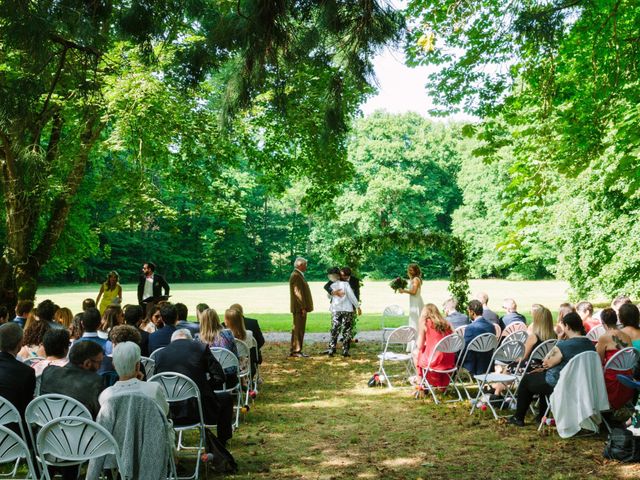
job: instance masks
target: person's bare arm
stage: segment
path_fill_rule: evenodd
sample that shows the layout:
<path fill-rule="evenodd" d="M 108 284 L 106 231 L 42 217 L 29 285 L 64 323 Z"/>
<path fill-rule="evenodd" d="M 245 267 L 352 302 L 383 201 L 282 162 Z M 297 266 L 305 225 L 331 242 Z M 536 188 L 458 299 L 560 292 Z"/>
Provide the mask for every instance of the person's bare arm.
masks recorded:
<path fill-rule="evenodd" d="M 543 368 L 547 369 L 551 368 L 557 365 L 561 362 L 563 357 L 561 351 L 556 345 L 547 355 L 543 361 Z"/>
<path fill-rule="evenodd" d="M 596 351 L 600 357 L 602 362 L 604 362 L 605 358 L 606 350 L 607 343 L 609 342 L 609 335 L 605 334 L 600 337 L 596 345 Z"/>
<path fill-rule="evenodd" d="M 410 289 L 399 289 L 400 294 L 401 293 L 407 293 L 411 295 L 415 295 L 418 291 L 419 285 L 420 280 L 416 277 L 415 276 L 412 280 L 411 284 Z"/>

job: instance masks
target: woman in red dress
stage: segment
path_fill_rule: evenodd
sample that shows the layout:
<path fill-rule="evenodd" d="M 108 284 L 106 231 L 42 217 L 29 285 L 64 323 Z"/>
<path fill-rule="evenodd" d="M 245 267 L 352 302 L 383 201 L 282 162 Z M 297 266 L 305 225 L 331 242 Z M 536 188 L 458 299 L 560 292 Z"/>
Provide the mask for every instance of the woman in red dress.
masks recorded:
<path fill-rule="evenodd" d="M 604 367 L 610 358 L 622 349 L 631 345 L 631 339 L 625 332 L 617 328 L 617 316 L 614 310 L 610 308 L 606 308 L 601 313 L 601 319 L 606 331 L 599 339 L 596 345 L 596 351 L 600 356 Z M 632 371 L 616 371 L 610 370 L 605 373 L 605 382 L 610 406 L 612 410 L 617 410 L 623 406 L 632 399 L 634 392 L 633 390 L 621 384 L 617 379 L 617 374 L 632 375 Z"/>
<path fill-rule="evenodd" d="M 440 370 L 445 370 L 454 368 L 456 359 L 454 353 L 449 353 L 435 352 L 432 359 L 431 356 L 438 342 L 446 336 L 452 333 L 452 329 L 449 323 L 443 318 L 436 305 L 429 303 L 422 310 L 418 325 L 418 337 L 414 354 L 414 362 L 420 376 L 431 360 L 430 368 Z M 450 378 L 447 374 L 432 372 L 427 373 L 427 380 L 431 386 L 444 388 L 448 386 L 450 382 Z"/>

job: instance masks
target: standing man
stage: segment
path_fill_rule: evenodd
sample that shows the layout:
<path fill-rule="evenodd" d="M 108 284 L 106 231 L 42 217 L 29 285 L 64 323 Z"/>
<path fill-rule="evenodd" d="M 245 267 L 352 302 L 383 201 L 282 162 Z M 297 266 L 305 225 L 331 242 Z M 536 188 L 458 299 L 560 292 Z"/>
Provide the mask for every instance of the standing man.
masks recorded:
<path fill-rule="evenodd" d="M 155 273 L 155 264 L 148 262 L 142 266 L 142 274 L 140 277 L 138 287 L 138 300 L 140 305 L 146 310 L 146 304 L 155 303 L 161 300 L 165 300 L 169 297 L 170 288 L 163 276 Z"/>
<path fill-rule="evenodd" d="M 309 287 L 304 275 L 307 269 L 307 260 L 301 257 L 297 257 L 294 263 L 294 270 L 291 275 L 289 280 L 290 292 L 290 309 L 293 316 L 293 326 L 291 340 L 291 346 L 290 357 L 309 357 L 301 351 L 302 349 L 306 324 L 307 313 L 313 311 L 313 301 Z"/>

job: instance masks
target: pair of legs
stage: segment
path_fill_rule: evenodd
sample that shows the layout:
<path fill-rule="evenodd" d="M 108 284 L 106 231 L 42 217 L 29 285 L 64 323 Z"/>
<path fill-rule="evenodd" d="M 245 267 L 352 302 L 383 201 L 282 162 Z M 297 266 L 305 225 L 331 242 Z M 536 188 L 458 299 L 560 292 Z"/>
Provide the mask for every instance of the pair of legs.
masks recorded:
<path fill-rule="evenodd" d="M 293 326 L 291 338 L 291 345 L 290 354 L 299 356 L 302 354 L 302 350 L 306 326 L 306 322 L 307 314 L 300 311 L 296 312 L 293 312 Z"/>
<path fill-rule="evenodd" d="M 514 415 L 518 420 L 523 421 L 536 393 L 540 395 L 538 419 L 544 414 L 547 408 L 546 395 L 550 395 L 553 391 L 554 387 L 547 383 L 545 377 L 545 372 L 527 373 L 523 378 L 518 388 L 517 395 L 517 404 L 516 411 Z"/>
<path fill-rule="evenodd" d="M 332 312 L 332 324 L 330 332 L 331 337 L 329 345 L 329 353 L 331 354 L 335 353 L 337 347 L 338 337 L 341 331 L 342 337 L 343 355 L 347 355 L 349 352 L 350 345 L 352 338 L 352 327 L 354 316 L 354 312 L 349 312 L 344 311 L 340 312 Z"/>

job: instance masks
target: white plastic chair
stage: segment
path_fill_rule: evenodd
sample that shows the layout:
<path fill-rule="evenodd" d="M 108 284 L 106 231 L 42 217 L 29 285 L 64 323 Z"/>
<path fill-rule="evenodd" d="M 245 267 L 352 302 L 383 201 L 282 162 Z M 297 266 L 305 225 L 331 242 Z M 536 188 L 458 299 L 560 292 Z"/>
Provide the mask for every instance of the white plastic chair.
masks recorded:
<path fill-rule="evenodd" d="M 505 327 L 506 328 L 502 331 L 501 336 L 506 337 L 516 332 L 527 331 L 527 325 L 523 322 L 518 321 L 514 321 Z"/>
<path fill-rule="evenodd" d="M 416 330 L 412 327 L 408 326 L 404 326 L 393 329 L 386 340 L 384 351 L 377 356 L 380 361 L 379 372 L 383 379 L 386 381 L 388 388 L 393 388 L 390 378 L 385 369 L 385 363 L 392 363 L 397 362 L 405 365 L 405 375 L 394 375 L 394 377 L 399 377 L 408 379 L 412 376 L 416 375 L 415 367 L 413 363 L 412 353 L 406 351 L 408 345 L 415 341 L 416 337 Z M 403 350 L 398 352 L 389 349 L 390 346 L 401 346 Z"/>
<path fill-rule="evenodd" d="M 86 407 L 81 403 L 73 398 L 64 395 L 56 394 L 46 394 L 37 397 L 28 404 L 25 411 L 25 422 L 27 426 L 32 445 L 36 446 L 36 430 L 41 428 L 48 423 L 56 419 L 63 417 L 79 417 L 92 420 L 92 416 Z M 50 458 L 46 461 L 50 465 L 64 466 L 77 465 L 79 462 L 70 462 L 59 459 Z M 36 460 L 42 465 L 42 460 L 36 450 Z"/>
<path fill-rule="evenodd" d="M 403 309 L 398 305 L 391 305 L 386 307 L 383 311 L 381 319 L 382 343 L 385 343 L 388 335 L 396 328 L 394 327 L 385 327 L 385 318 L 401 317 L 405 317 L 405 313 Z"/>
<path fill-rule="evenodd" d="M 21 417 L 16 407 L 5 398 L 0 396 L 0 426 L 5 426 L 9 424 L 17 424 L 19 428 L 21 439 L 26 442 L 27 438 L 24 431 Z M 5 476 L 15 477 L 19 464 L 20 458 L 17 458 L 13 470 L 8 474 L 2 474 L 1 476 L 7 477 Z"/>
<path fill-rule="evenodd" d="M 15 478 L 17 466 L 22 458 L 26 460 L 29 478 L 33 479 L 37 479 L 37 473 L 32 462 L 30 453 L 26 443 L 19 435 L 4 426 L 0 426 L 0 464 L 15 462 L 16 467 L 12 473 L 10 473 L 11 477 Z"/>
<path fill-rule="evenodd" d="M 521 330 L 515 331 L 505 336 L 503 331 L 503 339 L 504 337 L 503 343 L 505 342 L 514 341 L 518 341 L 524 343 L 525 343 L 529 335 L 526 329 L 525 330 Z"/>
<path fill-rule="evenodd" d="M 111 454 L 116 458 L 118 472 L 121 472 L 120 455 L 119 448 L 114 438 L 104 427 L 89 419 L 72 416 L 65 416 L 51 421 L 44 425 L 37 435 L 37 449 L 42 466 L 43 477 L 47 480 L 51 480 L 48 470 L 47 465 L 59 465 L 50 463 L 48 459 L 52 457 L 76 464 L 81 464 L 92 459 Z M 112 478 L 117 478 L 114 473 Z"/>
<path fill-rule="evenodd" d="M 257 394 L 258 392 L 259 385 L 261 381 L 261 371 L 259 363 L 255 363 L 255 370 L 252 374 L 252 378 L 251 387 L 253 391 Z M 256 356 L 258 356 L 258 345 L 257 341 L 255 337 L 251 337 L 252 342 L 251 349 L 255 349 L 256 352 Z"/>
<path fill-rule="evenodd" d="M 590 330 L 587 334 L 587 338 L 591 340 L 592 342 L 597 343 L 598 340 L 606 331 L 604 327 L 605 326 L 599 325 Z"/>
<path fill-rule="evenodd" d="M 619 372 L 625 372 L 632 371 L 635 367 L 640 357 L 640 352 L 633 347 L 627 347 L 622 349 L 611 357 L 606 363 L 603 370 L 605 377 L 608 370 Z M 611 432 L 611 427 L 603 416 L 603 421 L 607 429 Z"/>
<path fill-rule="evenodd" d="M 152 377 L 155 373 L 155 360 L 148 357 L 141 356 L 140 358 L 140 362 L 144 368 L 146 374 L 146 378 L 148 378 Z"/>
<path fill-rule="evenodd" d="M 455 333 L 462 337 L 464 340 L 464 337 L 465 331 L 468 326 L 469 325 L 463 325 L 461 326 L 456 328 L 454 332 Z"/>
<path fill-rule="evenodd" d="M 242 380 L 245 379 L 246 385 L 245 404 L 249 404 L 249 392 L 251 384 L 252 373 L 251 366 L 250 349 L 246 342 L 239 339 L 235 339 L 235 343 L 238 354 L 239 369 L 238 370 L 238 379 L 241 384 L 242 389 Z"/>
<path fill-rule="evenodd" d="M 495 331 L 495 335 L 497 338 L 501 338 L 502 332 L 502 330 L 499 324 L 497 323 L 494 324 Z"/>
<path fill-rule="evenodd" d="M 436 392 L 439 388 L 431 385 L 428 381 L 428 373 L 434 373 L 445 374 L 450 378 L 449 388 L 452 384 L 458 395 L 458 399 L 448 401 L 461 401 L 463 398 L 457 386 L 453 376 L 457 369 L 455 362 L 451 369 L 439 370 L 431 367 L 436 352 L 455 354 L 461 351 L 464 347 L 464 341 L 462 337 L 455 333 L 446 336 L 439 341 L 434 348 L 428 361 L 427 367 L 423 369 L 421 381 L 420 385 L 431 393 L 435 403 L 439 403 Z"/>
<path fill-rule="evenodd" d="M 238 373 L 240 372 L 239 360 L 234 353 L 226 349 L 218 347 L 212 347 L 211 351 L 213 355 L 220 364 L 223 370 L 235 368 Z M 235 385 L 223 385 L 223 389 L 214 391 L 217 393 L 228 393 L 236 396 L 236 404 L 234 408 L 236 409 L 234 424 L 233 425 L 234 429 L 239 428 L 239 421 L 240 411 L 242 407 L 242 395 L 239 378 L 238 381 Z"/>
<path fill-rule="evenodd" d="M 486 333 L 477 336 L 470 342 L 463 355 L 460 355 L 457 370 L 456 380 L 463 389 L 468 399 L 471 400 L 472 398 L 465 383 L 462 380 L 462 374 L 465 362 L 469 352 L 481 353 L 492 352 L 497 346 L 499 337 L 490 333 Z M 471 377 L 470 373 L 468 376 Z"/>
<path fill-rule="evenodd" d="M 511 387 L 517 380 L 517 376 L 513 374 L 489 372 L 495 362 L 500 362 L 504 364 L 509 364 L 524 356 L 524 343 L 517 341 L 504 342 L 496 348 L 485 374 L 473 375 L 478 384 L 478 392 L 475 399 L 472 403 L 470 414 L 472 414 L 484 395 L 483 389 L 485 385 L 493 383 L 503 383 L 506 387 L 504 398 L 501 402 L 501 407 L 508 401 L 515 401 L 515 396 Z M 500 418 L 490 400 L 484 403 L 487 403 L 496 419 Z"/>
<path fill-rule="evenodd" d="M 148 358 L 154 361 L 154 366 L 156 361 L 156 355 L 165 347 L 161 347 L 155 350 L 150 354 Z"/>
<path fill-rule="evenodd" d="M 201 458 L 201 454 L 205 449 L 204 445 L 205 439 L 205 425 L 200 392 L 195 382 L 186 376 L 176 372 L 162 372 L 156 374 L 147 380 L 150 382 L 158 382 L 164 390 L 168 403 L 180 402 L 195 398 L 197 405 L 199 422 L 188 425 L 174 425 L 174 429 L 178 435 L 178 450 L 186 449 L 182 442 L 182 433 L 191 430 L 197 430 L 199 433 L 199 439 L 197 447 L 188 447 L 196 451 L 196 462 L 194 474 L 188 477 L 181 477 L 179 478 L 195 479 L 199 478 L 199 469 Z"/>

